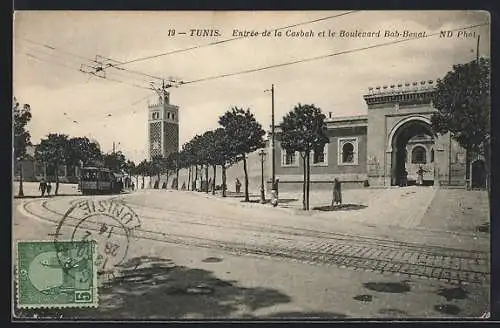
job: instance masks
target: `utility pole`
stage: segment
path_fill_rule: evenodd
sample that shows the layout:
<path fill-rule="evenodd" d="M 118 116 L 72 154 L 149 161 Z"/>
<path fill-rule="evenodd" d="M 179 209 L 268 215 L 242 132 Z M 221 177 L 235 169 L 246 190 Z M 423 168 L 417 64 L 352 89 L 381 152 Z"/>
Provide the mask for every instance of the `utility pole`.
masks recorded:
<path fill-rule="evenodd" d="M 478 35 L 477 43 L 476 52 L 476 61 L 479 65 L 479 49 L 480 39 L 480 35 Z"/>
<path fill-rule="evenodd" d="M 274 128 L 275 130 L 274 110 L 274 85 L 273 83 L 271 88 L 272 104 L 272 182 L 274 187 L 275 179 L 275 133 Z"/>

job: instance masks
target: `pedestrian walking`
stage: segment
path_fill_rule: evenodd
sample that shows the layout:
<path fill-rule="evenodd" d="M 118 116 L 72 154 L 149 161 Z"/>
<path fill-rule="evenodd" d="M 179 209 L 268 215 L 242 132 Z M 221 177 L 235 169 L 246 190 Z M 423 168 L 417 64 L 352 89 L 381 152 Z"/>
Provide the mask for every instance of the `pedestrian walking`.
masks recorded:
<path fill-rule="evenodd" d="M 211 192 L 213 188 L 213 179 L 210 177 L 209 179 L 207 189 L 208 187 L 208 192 Z"/>
<path fill-rule="evenodd" d="M 401 175 L 400 186 L 401 187 L 406 187 L 408 183 L 408 171 L 404 168 Z"/>
<path fill-rule="evenodd" d="M 48 196 L 50 196 L 52 186 L 51 185 L 50 181 L 47 181 L 46 187 L 47 195 Z"/>
<path fill-rule="evenodd" d="M 279 178 L 276 178 L 272 185 L 271 196 L 271 203 L 273 207 L 276 207 L 278 205 L 279 199 Z"/>
<path fill-rule="evenodd" d="M 417 171 L 417 179 L 416 183 L 418 186 L 422 186 L 423 184 L 423 174 L 428 171 L 426 170 L 421 166 L 423 165 L 419 165 L 419 169 Z"/>
<path fill-rule="evenodd" d="M 131 188 L 133 192 L 135 189 L 135 183 L 133 182 L 131 182 Z"/>
<path fill-rule="evenodd" d="M 336 205 L 342 206 L 341 182 L 337 179 L 339 178 L 335 178 L 333 184 L 333 194 L 331 206 L 332 208 Z"/>
<path fill-rule="evenodd" d="M 199 192 L 201 191 L 201 181 L 202 180 L 198 179 L 196 181 L 196 186 L 195 190 Z"/>
<path fill-rule="evenodd" d="M 184 181 L 181 187 L 181 190 L 184 191 L 186 190 L 186 182 Z"/>
<path fill-rule="evenodd" d="M 237 178 L 236 177 L 235 184 L 236 193 L 240 193 L 241 187 L 241 183 L 239 179 Z"/>
<path fill-rule="evenodd" d="M 47 186 L 46 182 L 44 178 L 43 178 L 40 180 L 39 189 L 41 192 L 41 197 L 44 197 L 45 195 L 46 188 Z"/>

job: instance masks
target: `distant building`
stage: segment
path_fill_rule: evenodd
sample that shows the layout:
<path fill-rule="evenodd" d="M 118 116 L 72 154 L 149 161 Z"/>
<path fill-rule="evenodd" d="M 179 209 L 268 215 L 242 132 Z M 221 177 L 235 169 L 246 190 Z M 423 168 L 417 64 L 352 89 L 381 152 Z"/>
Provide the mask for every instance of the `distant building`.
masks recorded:
<path fill-rule="evenodd" d="M 23 176 L 23 181 L 39 181 L 43 177 L 52 181 L 55 181 L 55 175 L 48 172 L 47 167 L 44 163 L 35 160 L 35 151 L 36 145 L 26 146 L 26 153 L 30 159 L 22 160 Z M 77 166 L 72 166 L 60 165 L 58 173 L 60 182 L 67 183 L 78 183 L 79 167 Z M 14 169 L 13 180 L 18 181 L 20 177 L 20 172 L 21 166 L 19 161 L 15 160 L 14 163 Z"/>
<path fill-rule="evenodd" d="M 363 96 L 367 106 L 367 115 L 344 117 L 334 117 L 330 111 L 326 121 L 330 142 L 322 149 L 314 150 L 310 157 L 311 163 L 311 182 L 315 188 L 330 188 L 334 178 L 338 178 L 349 187 L 376 186 L 398 186 L 405 169 L 408 173 L 410 183 L 416 179 L 416 173 L 420 165 L 425 169 L 424 182 L 428 185 L 464 185 L 469 176 L 469 168 L 466 164 L 466 154 L 463 148 L 447 134 L 438 136 L 432 131 L 430 118 L 435 111 L 431 100 L 435 90 L 433 81 L 418 82 L 372 88 Z M 275 175 L 279 178 L 281 186 L 301 191 L 303 178 L 303 164 L 299 153 L 286 151 L 280 147 L 280 128 L 275 128 L 276 145 L 275 152 L 276 170 Z M 472 185 L 476 187 L 484 187 L 487 182 L 484 166 L 484 159 L 475 156 L 472 161 Z"/>
<path fill-rule="evenodd" d="M 163 96 L 159 98 L 159 100 L 157 104 L 148 105 L 148 147 L 149 157 L 150 161 L 154 156 L 160 156 L 167 157 L 170 153 L 177 152 L 179 148 L 179 107 L 169 103 L 169 93 L 165 92 Z"/>

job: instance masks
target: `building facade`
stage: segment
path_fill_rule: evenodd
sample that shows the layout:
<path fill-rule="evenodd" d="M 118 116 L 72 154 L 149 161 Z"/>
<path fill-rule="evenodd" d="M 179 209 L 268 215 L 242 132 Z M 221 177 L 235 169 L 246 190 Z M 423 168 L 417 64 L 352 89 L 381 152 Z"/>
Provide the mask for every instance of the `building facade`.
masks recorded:
<path fill-rule="evenodd" d="M 344 117 L 332 117 L 331 112 L 327 117 L 326 122 L 329 141 L 323 149 L 314 150 L 310 158 L 311 183 L 317 188 L 330 188 L 334 178 L 338 178 L 346 187 L 381 186 L 395 186 L 399 185 L 406 169 L 410 185 L 416 180 L 417 172 L 421 166 L 424 170 L 424 185 L 453 185 L 464 186 L 469 176 L 469 171 L 473 171 L 472 180 L 473 186 L 484 187 L 487 181 L 484 169 L 484 160 L 479 157 L 472 158 L 470 168 L 466 163 L 466 151 L 448 134 L 436 136 L 431 127 L 431 116 L 436 110 L 431 103 L 435 88 L 433 80 L 409 83 L 371 88 L 363 97 L 367 106 L 367 115 Z M 301 190 L 303 178 L 303 160 L 298 152 L 288 152 L 280 147 L 280 129 L 275 128 L 275 150 L 276 176 L 280 181 L 280 188 Z"/>
<path fill-rule="evenodd" d="M 163 95 L 159 99 L 157 104 L 148 105 L 148 144 L 149 160 L 156 156 L 166 157 L 170 154 L 179 150 L 179 110 L 178 106 L 170 104 L 169 93 L 165 91 Z"/>
<path fill-rule="evenodd" d="M 26 146 L 26 153 L 30 159 L 28 159 L 21 161 L 14 160 L 13 180 L 19 182 L 21 166 L 23 171 L 23 180 L 30 182 L 40 181 L 43 178 L 48 179 L 51 181 L 55 181 L 55 174 L 49 170 L 45 164 L 34 159 L 36 145 Z M 63 183 L 77 183 L 79 174 L 79 166 L 63 165 L 59 165 L 58 172 L 59 181 Z"/>

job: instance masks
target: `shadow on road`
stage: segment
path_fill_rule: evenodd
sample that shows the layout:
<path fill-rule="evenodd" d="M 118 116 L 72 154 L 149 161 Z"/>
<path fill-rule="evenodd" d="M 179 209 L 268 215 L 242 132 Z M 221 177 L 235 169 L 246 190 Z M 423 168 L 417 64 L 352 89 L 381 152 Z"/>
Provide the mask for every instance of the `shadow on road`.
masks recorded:
<path fill-rule="evenodd" d="M 259 319 L 263 318 L 288 319 L 288 320 L 293 319 L 341 319 L 348 318 L 348 316 L 344 314 L 337 313 L 331 312 L 303 312 L 293 311 L 291 312 L 280 312 L 271 314 L 271 315 L 259 317 Z"/>
<path fill-rule="evenodd" d="M 468 298 L 469 293 L 460 286 L 456 287 L 450 287 L 452 288 L 441 287 L 438 293 L 437 294 L 444 297 L 447 301 L 451 301 L 455 299 L 459 300 L 460 299 L 464 299 Z"/>
<path fill-rule="evenodd" d="M 278 200 L 278 204 L 285 204 L 297 201 L 299 200 L 295 198 L 291 198 L 289 199 L 280 199 Z M 248 203 L 260 203 L 260 199 L 251 199 Z M 270 199 L 266 199 L 265 201 L 266 205 L 268 202 L 269 204 L 271 200 Z M 245 202 L 243 199 L 241 202 Z"/>
<path fill-rule="evenodd" d="M 241 287 L 234 281 L 218 279 L 211 271 L 175 265 L 171 260 L 146 256 L 131 259 L 122 265 L 120 275 L 99 287 L 99 307 L 86 309 L 16 309 L 16 313 L 23 318 L 33 318 L 34 313 L 40 318 L 75 318 L 122 319 L 131 318 L 138 319 L 231 318 L 237 316 L 242 317 L 245 312 L 250 316 L 253 311 L 281 303 L 287 303 L 292 300 L 289 296 L 275 289 L 258 287 L 254 288 Z"/>
<path fill-rule="evenodd" d="M 489 233 L 490 233 L 490 223 L 488 222 L 486 222 L 476 227 L 476 231 L 480 232 Z"/>
<path fill-rule="evenodd" d="M 434 306 L 434 309 L 438 312 L 449 315 L 458 315 L 461 311 L 460 307 L 457 306 L 452 304 L 439 304 Z"/>
<path fill-rule="evenodd" d="M 389 293 L 404 293 L 409 292 L 412 288 L 407 284 L 406 280 L 402 282 L 373 282 L 363 283 L 363 287 L 373 291 Z"/>
<path fill-rule="evenodd" d="M 27 195 L 19 197 L 17 195 L 12 198 L 17 199 L 25 199 L 44 198 L 49 198 L 58 197 L 75 196 L 79 196 L 82 194 L 78 193 L 75 193 L 71 194 L 64 194 L 52 195 L 48 196 L 46 195 L 42 197 L 41 195 Z"/>
<path fill-rule="evenodd" d="M 314 207 L 313 210 L 326 211 L 342 211 L 359 210 L 367 208 L 367 206 L 366 205 L 356 204 L 343 204 L 341 205 L 334 206 L 328 205 L 324 206 Z"/>

